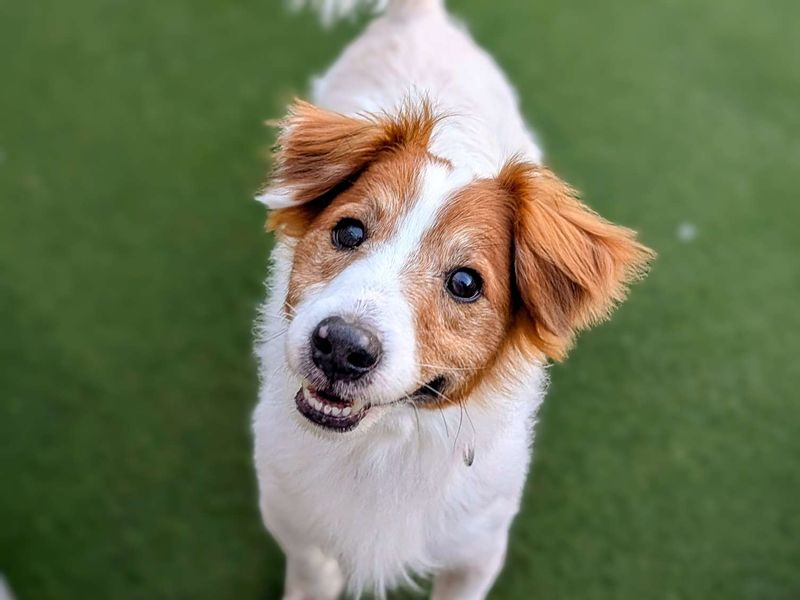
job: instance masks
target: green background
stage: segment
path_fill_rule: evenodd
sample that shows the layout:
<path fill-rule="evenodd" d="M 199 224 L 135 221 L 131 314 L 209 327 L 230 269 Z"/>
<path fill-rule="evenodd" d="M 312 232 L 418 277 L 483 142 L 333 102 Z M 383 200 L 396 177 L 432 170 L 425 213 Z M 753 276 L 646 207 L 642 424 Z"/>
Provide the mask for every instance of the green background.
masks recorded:
<path fill-rule="evenodd" d="M 279 2 L 202 0 L 0 0 L 0 568 L 21 600 L 61 598 L 278 598 L 283 562 L 259 523 L 247 425 L 257 390 L 250 327 L 261 295 L 269 240 L 262 230 L 263 208 L 249 200 L 263 178 L 271 135 L 260 122 L 280 115 L 288 99 L 304 92 L 309 76 L 322 70 L 359 28 L 353 23 L 323 33 L 311 15 L 288 15 Z M 800 350 L 800 67 L 800 5 L 794 0 L 607 0 L 451 1 L 452 7 L 509 73 L 519 90 L 525 112 L 540 133 L 552 165 L 604 215 L 638 229 L 660 255 L 653 272 L 611 322 L 584 336 L 566 364 L 553 368 L 553 386 L 541 416 L 532 477 L 512 535 L 508 562 L 491 598 L 636 599 L 792 599 L 800 597 L 800 425 L 798 354 Z M 680 226 L 697 231 L 693 240 L 680 240 Z"/>

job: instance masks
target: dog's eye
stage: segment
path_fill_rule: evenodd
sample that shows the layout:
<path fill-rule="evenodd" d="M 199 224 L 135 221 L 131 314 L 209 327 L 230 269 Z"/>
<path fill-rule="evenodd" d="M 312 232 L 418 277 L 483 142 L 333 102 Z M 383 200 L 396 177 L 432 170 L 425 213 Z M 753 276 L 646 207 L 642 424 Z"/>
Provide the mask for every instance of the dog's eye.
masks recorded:
<path fill-rule="evenodd" d="M 344 218 L 338 222 L 332 231 L 332 239 L 335 246 L 340 249 L 352 249 L 358 247 L 364 240 L 366 236 L 366 232 L 364 224 L 360 220 L 349 218 Z"/>
<path fill-rule="evenodd" d="M 476 300 L 480 297 L 483 285 L 480 275 L 474 270 L 467 268 L 458 268 L 450 273 L 447 279 L 446 284 L 447 289 L 451 296 L 457 300 L 463 302 L 472 302 Z"/>

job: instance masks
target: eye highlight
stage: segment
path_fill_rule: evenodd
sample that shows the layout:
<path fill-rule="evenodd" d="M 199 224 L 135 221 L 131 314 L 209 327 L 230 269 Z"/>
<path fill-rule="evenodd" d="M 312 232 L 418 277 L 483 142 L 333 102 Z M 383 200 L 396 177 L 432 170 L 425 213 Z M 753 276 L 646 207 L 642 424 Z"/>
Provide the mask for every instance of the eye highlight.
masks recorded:
<path fill-rule="evenodd" d="M 356 248 L 366 239 L 366 229 L 363 223 L 357 219 L 349 218 L 344 218 L 337 223 L 332 231 L 332 240 L 334 245 L 339 249 L 347 250 Z"/>
<path fill-rule="evenodd" d="M 483 282 L 481 276 L 474 270 L 466 267 L 462 267 L 452 271 L 449 275 L 446 281 L 446 289 L 451 296 L 458 301 L 463 302 L 473 302 L 479 298 L 481 294 L 483 286 Z"/>

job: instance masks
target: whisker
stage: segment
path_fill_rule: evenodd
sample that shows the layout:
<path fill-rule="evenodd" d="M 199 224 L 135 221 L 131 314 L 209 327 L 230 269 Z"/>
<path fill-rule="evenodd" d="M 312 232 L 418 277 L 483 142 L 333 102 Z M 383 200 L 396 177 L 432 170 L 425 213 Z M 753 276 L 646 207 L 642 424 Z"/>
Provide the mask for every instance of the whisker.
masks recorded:
<path fill-rule="evenodd" d="M 284 321 L 288 321 L 287 317 L 295 317 L 292 314 L 288 315 L 284 312 L 274 313 L 265 311 L 261 311 L 259 314 L 260 317 L 265 318 L 271 318 L 278 319 Z"/>
<path fill-rule="evenodd" d="M 291 314 L 296 315 L 297 313 L 297 309 L 292 304 L 287 301 L 289 300 L 284 300 L 284 306 L 289 309 L 290 313 Z"/>
<path fill-rule="evenodd" d="M 418 441 L 422 442 L 421 441 L 421 426 L 419 416 L 419 411 L 417 405 L 413 401 L 409 399 L 408 403 L 409 403 L 414 411 L 415 415 L 416 424 L 418 437 Z"/>
<path fill-rule="evenodd" d="M 419 366 L 428 368 L 439 371 L 439 370 L 448 371 L 467 371 L 472 372 L 482 370 L 478 367 L 449 367 L 438 365 L 423 363 L 418 363 Z"/>
<path fill-rule="evenodd" d="M 453 446 L 453 451 L 455 451 L 462 426 L 464 414 L 464 406 L 463 401 L 459 401 L 460 413 L 458 427 L 454 441 Z"/>
<path fill-rule="evenodd" d="M 442 398 L 448 403 L 453 403 L 448 397 L 426 383 L 420 382 L 418 380 L 417 384 L 421 387 L 425 388 L 429 390 L 438 396 Z M 437 407 L 441 415 L 443 423 L 445 427 L 446 435 L 449 440 L 449 429 L 447 421 L 441 403 Z"/>
<path fill-rule="evenodd" d="M 286 334 L 288 330 L 288 326 L 287 328 L 283 328 L 279 331 L 273 334 L 268 337 L 264 338 L 258 340 L 258 343 L 263 344 L 267 344 L 281 336 Z"/>
<path fill-rule="evenodd" d="M 418 407 L 417 407 L 415 402 L 411 399 L 407 392 L 404 396 L 406 402 L 405 403 L 411 406 L 414 412 L 415 417 L 417 438 L 418 447 L 422 446 L 422 431 L 421 427 Z M 420 457 L 418 452 L 418 459 Z"/>
<path fill-rule="evenodd" d="M 454 402 L 450 398 L 438 390 L 427 384 L 428 383 L 417 382 L 420 386 L 429 390 L 441 398 L 446 402 L 451 404 Z"/>
<path fill-rule="evenodd" d="M 449 440 L 449 429 L 445 415 L 441 405 L 438 405 L 438 407 L 442 420 L 444 424 L 446 433 L 446 436 Z"/>
<path fill-rule="evenodd" d="M 472 436 L 471 451 L 470 464 L 474 459 L 475 447 L 475 439 L 477 435 L 476 429 L 473 421 L 470 416 L 466 406 L 462 404 L 465 413 L 472 429 L 473 437 Z"/>

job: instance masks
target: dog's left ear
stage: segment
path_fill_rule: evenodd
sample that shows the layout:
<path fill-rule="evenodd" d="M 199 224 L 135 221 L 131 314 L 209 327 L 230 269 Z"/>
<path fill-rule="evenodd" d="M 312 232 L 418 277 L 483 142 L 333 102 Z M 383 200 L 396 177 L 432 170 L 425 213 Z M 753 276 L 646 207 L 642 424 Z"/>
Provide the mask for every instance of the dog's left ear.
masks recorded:
<path fill-rule="evenodd" d="M 289 235 L 299 235 L 314 216 L 340 191 L 350 184 L 373 162 L 384 153 L 412 144 L 426 147 L 436 121 L 428 102 L 408 103 L 399 109 L 396 115 L 374 115 L 350 116 L 319 108 L 307 102 L 296 100 L 292 105 L 287 116 L 278 123 L 279 131 L 271 179 L 256 199 L 273 211 L 268 222 L 268 229 L 280 229 Z"/>
<path fill-rule="evenodd" d="M 635 232 L 607 221 L 578 200 L 576 192 L 546 168 L 513 160 L 504 167 L 498 177 L 498 182 L 514 198 L 517 215 L 514 238 L 516 286 L 526 321 L 526 335 L 536 347 L 555 360 L 564 358 L 577 332 L 605 319 L 617 303 L 625 298 L 630 283 L 643 277 L 655 253 L 635 240 Z"/>

